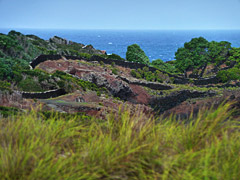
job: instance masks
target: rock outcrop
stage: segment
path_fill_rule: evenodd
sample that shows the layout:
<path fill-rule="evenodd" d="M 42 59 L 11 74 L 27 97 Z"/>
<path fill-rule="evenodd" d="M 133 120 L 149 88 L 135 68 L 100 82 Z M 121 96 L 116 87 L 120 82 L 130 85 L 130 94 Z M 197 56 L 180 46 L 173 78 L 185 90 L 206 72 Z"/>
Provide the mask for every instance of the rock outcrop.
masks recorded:
<path fill-rule="evenodd" d="M 127 83 L 121 80 L 117 80 L 117 79 L 110 76 L 98 73 L 92 72 L 84 74 L 82 77 L 80 77 L 82 80 L 91 82 L 95 84 L 99 87 L 104 87 L 108 89 L 111 93 L 113 96 L 118 97 L 124 100 L 127 100 L 129 96 L 131 96 L 133 93 L 131 89 Z"/>
<path fill-rule="evenodd" d="M 52 43 L 54 43 L 62 45 L 68 45 L 69 43 L 69 41 L 65 39 L 61 38 L 57 36 L 55 36 L 51 38 L 48 40 Z"/>

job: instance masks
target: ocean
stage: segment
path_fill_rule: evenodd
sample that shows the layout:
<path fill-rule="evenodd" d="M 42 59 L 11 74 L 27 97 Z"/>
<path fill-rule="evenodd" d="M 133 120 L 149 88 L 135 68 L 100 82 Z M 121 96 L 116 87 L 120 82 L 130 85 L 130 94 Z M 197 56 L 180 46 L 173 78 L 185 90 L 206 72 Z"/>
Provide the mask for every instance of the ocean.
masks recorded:
<path fill-rule="evenodd" d="M 240 47 L 240 30 L 59 30 L 29 29 L 13 29 L 24 34 L 33 34 L 38 36 L 43 39 L 47 40 L 55 35 L 69 40 L 87 45 L 88 44 L 92 44 L 94 48 L 102 50 L 106 50 L 108 54 L 114 53 L 119 55 L 124 58 L 126 57 L 127 46 L 135 43 L 139 44 L 151 61 L 157 59 L 162 59 L 163 61 L 167 61 L 174 60 L 175 53 L 179 47 L 183 47 L 184 43 L 189 41 L 193 38 L 201 36 L 205 38 L 209 41 L 227 41 L 231 43 L 233 47 Z M 6 34 L 12 29 L 0 29 L 0 32 Z"/>

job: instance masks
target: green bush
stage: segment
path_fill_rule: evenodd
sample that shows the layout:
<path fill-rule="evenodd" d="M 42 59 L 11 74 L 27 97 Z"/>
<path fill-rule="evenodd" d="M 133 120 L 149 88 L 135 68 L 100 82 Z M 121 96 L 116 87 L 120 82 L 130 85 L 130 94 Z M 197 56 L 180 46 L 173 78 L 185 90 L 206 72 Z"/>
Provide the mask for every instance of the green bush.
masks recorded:
<path fill-rule="evenodd" d="M 17 115 L 19 111 L 19 109 L 12 107 L 0 106 L 0 115 L 5 118 L 6 118 L 10 116 Z"/>
<path fill-rule="evenodd" d="M 137 72 L 135 70 L 131 70 L 130 74 L 134 77 L 138 76 L 137 75 Z"/>
<path fill-rule="evenodd" d="M 3 91 L 11 91 L 11 84 L 8 82 L 4 81 L 0 81 L 0 90 Z"/>
<path fill-rule="evenodd" d="M 145 66 L 143 69 L 143 70 L 139 68 L 140 69 L 135 70 L 131 70 L 131 72 L 130 72 L 132 76 L 138 79 L 144 79 L 148 81 L 154 81 L 159 82 L 161 83 L 165 81 L 169 82 L 174 82 L 174 79 L 172 79 L 172 81 L 171 80 L 167 74 L 164 74 L 158 70 L 157 69 L 154 73 L 150 71 L 149 72 L 149 68 Z"/>
<path fill-rule="evenodd" d="M 110 54 L 112 55 L 108 55 L 107 59 L 108 57 L 108 59 L 121 60 L 125 60 L 125 59 L 116 54 Z"/>
<path fill-rule="evenodd" d="M 95 91 L 99 91 L 99 89 L 96 84 L 86 81 L 79 79 L 76 78 L 62 71 L 58 71 L 58 70 L 51 76 L 56 77 L 58 77 L 62 80 L 58 82 L 58 84 L 62 89 L 62 87 L 66 87 L 68 83 L 69 86 L 69 83 L 72 84 L 74 84 L 81 87 L 83 90 L 87 90 L 87 89 Z M 70 86 L 68 89 L 72 89 L 72 88 L 71 84 Z"/>
<path fill-rule="evenodd" d="M 113 68 L 115 66 L 115 62 L 112 62 L 111 65 Z"/>
<path fill-rule="evenodd" d="M 113 74 L 117 75 L 118 73 L 118 69 L 117 68 L 113 68 L 112 71 Z"/>
<path fill-rule="evenodd" d="M 128 46 L 126 54 L 126 59 L 127 61 L 138 62 L 144 64 L 149 64 L 149 59 L 144 52 L 140 47 L 139 45 L 135 44 Z"/>
<path fill-rule="evenodd" d="M 235 68 L 230 69 L 221 71 L 220 70 L 217 74 L 217 76 L 220 80 L 220 81 L 224 83 L 229 81 L 232 80 L 240 80 L 240 69 L 235 67 Z"/>
<path fill-rule="evenodd" d="M 32 78 L 29 77 L 27 78 L 26 79 L 19 82 L 18 86 L 22 91 L 33 92 L 39 92 L 43 91 L 43 90 L 40 84 L 32 79 Z"/>
<path fill-rule="evenodd" d="M 87 53 L 78 53 L 77 55 L 84 58 L 89 59 L 93 56 L 92 55 Z"/>
<path fill-rule="evenodd" d="M 152 66 L 159 69 L 160 70 L 171 73 L 176 73 L 177 71 L 176 66 L 175 68 L 174 63 L 166 63 L 161 60 L 162 59 L 158 59 L 151 62 L 151 64 Z"/>

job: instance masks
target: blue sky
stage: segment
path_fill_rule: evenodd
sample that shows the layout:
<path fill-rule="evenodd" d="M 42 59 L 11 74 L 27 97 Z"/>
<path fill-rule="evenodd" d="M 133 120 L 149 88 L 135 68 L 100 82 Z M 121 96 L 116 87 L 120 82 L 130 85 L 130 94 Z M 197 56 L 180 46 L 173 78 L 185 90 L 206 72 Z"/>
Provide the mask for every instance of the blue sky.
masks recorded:
<path fill-rule="evenodd" d="M 35 28 L 58 29 L 164 29 L 220 29 L 240 29 L 240 0 L 0 0 L 0 28 Z"/>

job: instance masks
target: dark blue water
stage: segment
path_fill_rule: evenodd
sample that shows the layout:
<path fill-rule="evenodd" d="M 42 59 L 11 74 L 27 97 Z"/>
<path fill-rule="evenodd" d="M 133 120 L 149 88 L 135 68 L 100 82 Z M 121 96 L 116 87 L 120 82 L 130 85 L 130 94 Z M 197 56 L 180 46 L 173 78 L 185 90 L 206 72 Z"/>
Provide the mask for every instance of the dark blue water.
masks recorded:
<path fill-rule="evenodd" d="M 173 60 L 176 52 L 178 48 L 183 46 L 185 42 L 189 42 L 192 38 L 201 36 L 205 38 L 210 41 L 227 41 L 231 42 L 233 47 L 240 47 L 240 30 L 217 30 L 219 31 L 211 30 L 192 31 L 188 30 L 186 31 L 180 30 L 176 31 L 172 30 L 168 31 L 156 30 L 149 31 L 141 30 L 136 31 L 128 30 L 51 30 L 29 29 L 14 29 L 24 34 L 33 34 L 38 36 L 46 40 L 55 35 L 80 43 L 87 44 L 91 44 L 97 49 L 106 50 L 108 54 L 114 53 L 119 55 L 124 58 L 127 50 L 127 46 L 136 43 L 140 45 L 141 47 L 149 57 L 150 60 L 159 59 L 159 58 L 165 61 Z M 0 29 L 0 33 L 8 33 L 10 29 Z"/>

